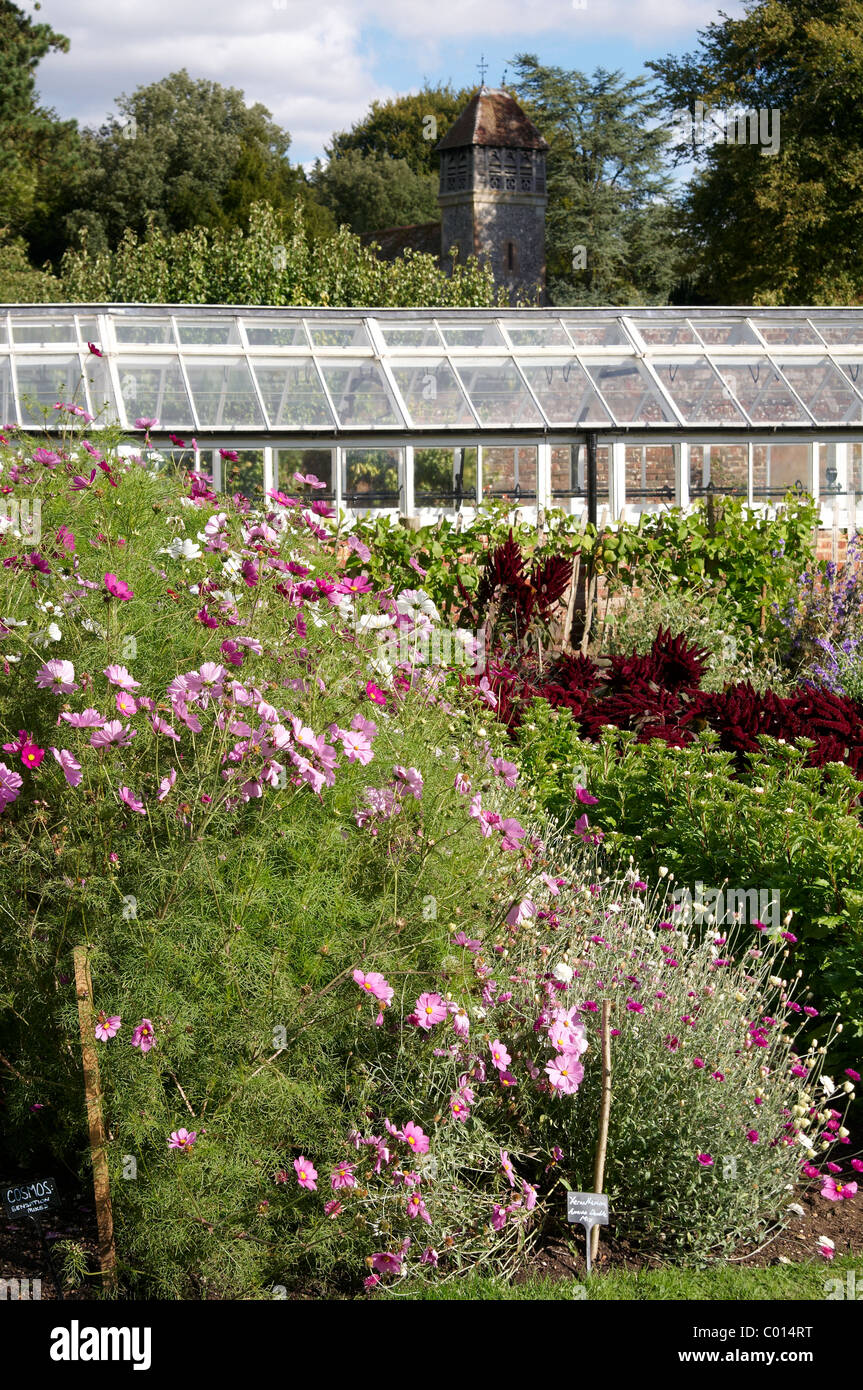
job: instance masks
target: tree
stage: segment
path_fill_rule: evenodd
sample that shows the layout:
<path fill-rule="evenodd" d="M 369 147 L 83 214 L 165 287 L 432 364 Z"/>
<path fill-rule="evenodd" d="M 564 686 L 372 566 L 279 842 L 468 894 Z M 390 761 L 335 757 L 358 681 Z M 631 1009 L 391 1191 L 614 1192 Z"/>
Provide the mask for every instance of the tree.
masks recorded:
<path fill-rule="evenodd" d="M 23 233 L 29 241 L 34 224 L 55 216 L 77 156 L 78 135 L 75 122 L 59 122 L 54 113 L 35 104 L 35 73 L 38 63 L 52 51 L 68 52 L 69 40 L 44 24 L 36 24 L 11 0 L 0 0 L 0 53 L 3 57 L 0 72 L 0 176 L 3 186 L 3 207 L 0 225 L 14 236 Z"/>
<path fill-rule="evenodd" d="M 503 292 L 496 294 L 491 273 L 472 258 L 451 277 L 444 274 L 430 255 L 407 253 L 393 262 L 382 261 L 344 226 L 332 238 L 312 238 L 305 227 L 300 204 L 289 217 L 264 203 L 252 207 L 248 232 L 239 226 L 227 229 L 198 227 L 170 235 L 154 223 L 143 238 L 129 229 L 116 250 L 90 247 L 85 234 L 82 248 L 66 253 L 61 273 L 68 302 L 202 303 L 405 307 L 442 306 L 486 307 L 506 302 Z"/>
<path fill-rule="evenodd" d="M 625 81 L 621 73 L 598 69 L 592 77 L 540 64 L 534 55 L 520 54 L 512 61 L 518 78 L 514 87 L 528 114 L 549 142 L 547 162 L 548 201 L 546 227 L 549 298 L 562 304 L 665 303 L 680 271 L 675 235 L 676 217 L 670 201 L 671 180 L 663 167 L 663 153 L 669 139 L 663 130 L 650 128 L 661 114 L 661 105 L 643 77 Z"/>
<path fill-rule="evenodd" d="M 128 228 L 143 235 L 151 224 L 168 234 L 200 226 L 226 229 L 246 224 L 252 206 L 264 197 L 277 208 L 289 209 L 297 197 L 310 204 L 313 198 L 302 171 L 291 166 L 287 156 L 291 136 L 272 121 L 263 104 L 247 106 L 242 91 L 204 80 L 194 80 L 183 70 L 117 99 L 120 118 L 85 136 L 85 171 L 77 188 L 74 209 L 65 222 L 69 236 L 86 227 L 91 247 L 116 247 Z M 331 220 L 322 210 L 315 222 L 322 234 L 334 230 Z"/>
<path fill-rule="evenodd" d="M 8 239 L 0 238 L 0 303 L 44 303 L 61 301 L 63 297 L 63 287 L 60 281 L 50 273 L 36 269 L 29 263 L 26 242 L 21 238 Z"/>
<path fill-rule="evenodd" d="M 694 160 L 699 169 L 687 188 L 683 211 L 693 259 L 692 296 L 707 302 L 739 304 L 859 303 L 863 294 L 863 134 L 859 114 L 863 85 L 863 11 L 857 0 L 748 0 L 747 14 L 740 20 L 724 19 L 700 32 L 700 51 L 680 59 L 671 57 L 648 64 L 663 80 L 665 101 L 673 113 L 686 108 L 694 119 L 688 133 L 677 120 L 676 158 Z M 750 110 L 757 119 L 731 122 L 731 114 Z"/>
<path fill-rule="evenodd" d="M 438 175 L 438 157 L 433 153 L 437 144 L 464 109 L 473 94 L 473 89 L 454 90 L 448 85 L 427 86 L 417 92 L 383 101 L 373 101 L 367 115 L 349 131 L 336 134 L 326 152 L 330 159 L 337 159 L 352 151 L 365 155 L 389 156 L 395 160 L 404 160 L 416 175 Z"/>
<path fill-rule="evenodd" d="M 313 173 L 313 185 L 338 224 L 346 224 L 359 235 L 393 226 L 437 220 L 439 216 L 437 176 L 431 173 L 416 173 L 406 159 L 375 152 L 364 153 L 355 149 L 349 149 Z"/>

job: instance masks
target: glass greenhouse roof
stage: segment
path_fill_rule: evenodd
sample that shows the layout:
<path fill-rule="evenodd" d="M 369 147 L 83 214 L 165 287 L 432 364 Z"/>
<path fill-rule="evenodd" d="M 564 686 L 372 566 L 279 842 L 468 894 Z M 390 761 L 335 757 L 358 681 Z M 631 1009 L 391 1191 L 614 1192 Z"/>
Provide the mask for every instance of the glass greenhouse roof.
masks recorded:
<path fill-rule="evenodd" d="M 136 418 L 156 419 L 152 436 L 183 430 L 206 438 L 225 435 L 335 438 L 365 435 L 552 434 L 592 430 L 681 434 L 691 431 L 861 432 L 863 425 L 863 309 L 768 309 L 354 310 L 131 305 L 17 306 L 0 307 L 0 422 L 32 428 L 55 425 L 54 404 L 74 401 L 100 420 L 134 430 Z"/>

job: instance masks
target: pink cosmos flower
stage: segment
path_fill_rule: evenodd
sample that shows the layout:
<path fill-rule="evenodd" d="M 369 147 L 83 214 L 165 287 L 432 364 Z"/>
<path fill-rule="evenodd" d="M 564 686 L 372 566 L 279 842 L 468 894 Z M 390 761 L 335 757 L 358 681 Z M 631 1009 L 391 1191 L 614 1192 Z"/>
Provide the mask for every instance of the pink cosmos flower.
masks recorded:
<path fill-rule="evenodd" d="M 302 1188 L 313 1191 L 317 1191 L 316 1180 L 318 1174 L 311 1162 L 301 1155 L 299 1159 L 294 1160 L 293 1166 L 297 1175 L 298 1184 Z"/>
<path fill-rule="evenodd" d="M 168 774 L 160 781 L 157 798 L 159 802 L 164 801 L 170 792 L 176 781 L 177 775 L 175 768 L 171 768 Z"/>
<path fill-rule="evenodd" d="M 159 425 L 159 418 L 152 417 L 140 417 L 135 420 L 134 425 L 135 429 L 146 431 Z"/>
<path fill-rule="evenodd" d="M 470 1107 L 459 1093 L 453 1093 L 450 1097 L 450 1109 L 451 1113 L 456 1120 L 460 1122 L 466 1122 L 470 1115 Z"/>
<path fill-rule="evenodd" d="M 119 789 L 120 800 L 132 810 L 141 814 L 146 814 L 143 802 L 127 787 L 124 786 Z"/>
<path fill-rule="evenodd" d="M 122 601 L 129 601 L 134 597 L 134 593 L 125 581 L 121 580 L 113 573 L 106 573 L 104 577 L 104 583 L 108 593 Z"/>
<path fill-rule="evenodd" d="M 702 1166 L 707 1167 L 712 1166 L 714 1162 L 712 1156 L 706 1153 L 701 1153 L 697 1155 L 697 1160 Z"/>
<path fill-rule="evenodd" d="M 98 711 L 92 708 L 87 708 L 82 713 L 64 712 L 60 714 L 59 719 L 65 721 L 73 728 L 89 728 L 100 727 L 106 722 Z"/>
<path fill-rule="evenodd" d="M 58 466 L 62 461 L 61 457 L 55 451 L 38 448 L 32 454 L 33 461 L 39 463 L 52 470 Z"/>
<path fill-rule="evenodd" d="M 825 1237 L 818 1237 L 816 1249 L 818 1254 L 829 1261 L 833 1259 L 835 1255 L 835 1244 L 832 1239 Z"/>
<path fill-rule="evenodd" d="M 503 779 L 506 786 L 510 788 L 514 787 L 519 774 L 518 766 L 501 758 L 492 758 L 491 765 L 495 774 Z"/>
<path fill-rule="evenodd" d="M 522 1180 L 522 1188 L 525 1198 L 525 1208 L 528 1212 L 534 1209 L 537 1202 L 537 1191 L 535 1187 L 530 1184 L 525 1180 Z"/>
<path fill-rule="evenodd" d="M 133 1030 L 132 1039 L 132 1045 L 136 1047 L 140 1047 L 142 1053 L 146 1053 L 151 1049 L 155 1042 L 154 1031 L 152 1021 L 144 1017 L 140 1024 Z"/>
<path fill-rule="evenodd" d="M 451 1008 L 453 1023 L 453 1028 L 456 1034 L 461 1037 L 468 1037 L 470 1030 L 470 1021 L 469 1016 L 464 1006 L 453 1005 Z"/>
<path fill-rule="evenodd" d="M 173 727 L 158 715 L 153 715 L 150 720 L 150 723 L 154 733 L 158 735 L 160 734 L 176 741 L 180 741 L 180 737 L 173 728 Z"/>
<path fill-rule="evenodd" d="M 828 1200 L 833 1201 L 852 1200 L 856 1194 L 858 1186 L 856 1182 L 840 1183 L 832 1175 L 825 1178 L 824 1185 L 821 1190 L 820 1195 Z"/>
<path fill-rule="evenodd" d="M 130 717 L 134 716 L 138 711 L 138 706 L 133 695 L 127 692 L 119 691 L 115 699 L 115 706 L 119 713 Z"/>
<path fill-rule="evenodd" d="M 106 722 L 102 728 L 96 728 L 90 738 L 90 743 L 93 748 L 102 749 L 115 745 L 122 747 L 128 746 L 135 733 L 128 725 L 123 726 L 120 720 L 112 720 Z"/>
<path fill-rule="evenodd" d="M 402 1254 L 397 1252 L 377 1252 L 371 1256 L 372 1268 L 380 1273 L 397 1275 L 401 1273 L 404 1258 Z"/>
<path fill-rule="evenodd" d="M 61 767 L 68 785 L 74 788 L 78 786 L 82 779 L 82 770 L 80 765 L 69 751 L 64 749 L 59 750 L 52 746 L 51 751 L 54 757 Z"/>
<path fill-rule="evenodd" d="M 437 1267 L 439 1262 L 439 1256 L 437 1251 L 428 1246 L 423 1252 L 420 1258 L 420 1263 L 429 1265 L 433 1267 Z"/>
<path fill-rule="evenodd" d="M 565 1052 L 555 1058 L 546 1065 L 545 1070 L 549 1077 L 549 1083 L 553 1090 L 563 1095 L 571 1095 L 576 1093 L 584 1075 L 584 1068 L 576 1052 Z"/>
<path fill-rule="evenodd" d="M 337 1199 L 331 1199 L 325 1203 L 324 1210 L 325 1215 L 330 1218 L 336 1218 L 343 1210 L 341 1202 Z"/>
<path fill-rule="evenodd" d="M 38 671 L 36 677 L 36 685 L 42 689 L 50 689 L 59 694 L 69 694 L 79 688 L 74 679 L 74 668 L 73 663 L 67 660 L 56 659 L 47 662 Z"/>
<path fill-rule="evenodd" d="M 372 681 L 368 681 L 365 688 L 365 692 L 367 697 L 380 706 L 386 706 L 387 702 L 387 698 L 383 691 Z"/>
<path fill-rule="evenodd" d="M 97 469 L 93 467 L 88 479 L 81 475 L 74 475 L 69 485 L 71 490 L 79 491 L 84 490 L 90 487 L 95 479 L 97 474 Z"/>
<path fill-rule="evenodd" d="M 357 969 L 353 971 L 353 979 L 360 987 L 377 999 L 389 1006 L 395 991 L 388 984 L 383 975 L 378 972 L 371 972 L 365 973 Z"/>
<path fill-rule="evenodd" d="M 447 1015 L 447 1007 L 439 994 L 426 992 L 417 999 L 415 1006 L 415 1013 L 418 1019 L 418 1026 L 427 1032 L 437 1024 L 444 1021 Z"/>
<path fill-rule="evenodd" d="M 419 1154 L 428 1153 L 430 1141 L 421 1128 L 411 1120 L 404 1126 L 403 1137 L 414 1153 Z"/>
<path fill-rule="evenodd" d="M 500 1149 L 500 1155 L 501 1165 L 511 1187 L 514 1187 L 516 1178 L 515 1171 L 507 1151 Z"/>
<path fill-rule="evenodd" d="M 416 800 L 422 799 L 423 779 L 421 773 L 415 768 L 406 768 L 400 765 L 395 765 L 393 771 L 396 778 L 404 782 L 408 790 Z"/>
<path fill-rule="evenodd" d="M 498 1078 L 501 1085 L 505 1088 L 513 1087 L 517 1085 L 517 1081 L 514 1075 L 508 1070 L 500 1070 L 498 1073 Z"/>
<path fill-rule="evenodd" d="M 509 1067 L 512 1059 L 505 1046 L 499 1039 L 496 1039 L 489 1044 L 493 1064 L 499 1071 L 503 1071 Z"/>
<path fill-rule="evenodd" d="M 471 784 L 470 780 L 464 773 L 456 773 L 454 785 L 456 791 L 463 795 L 468 795 L 471 791 Z"/>
<path fill-rule="evenodd" d="M 168 1144 L 169 1148 L 181 1150 L 188 1152 L 196 1141 L 197 1136 L 197 1132 L 188 1132 L 184 1127 L 172 1132 Z"/>
<path fill-rule="evenodd" d="M 121 1026 L 122 1020 L 120 1016 L 107 1016 L 100 1011 L 95 1027 L 95 1036 L 99 1041 L 107 1042 L 116 1035 Z"/>
<path fill-rule="evenodd" d="M 331 1186 L 332 1190 L 336 1190 L 356 1186 L 356 1180 L 353 1169 L 353 1165 L 349 1163 L 343 1163 L 338 1165 L 331 1175 Z"/>
<path fill-rule="evenodd" d="M 415 1219 L 418 1217 L 426 1223 L 431 1225 L 431 1217 L 418 1190 L 414 1190 L 409 1197 L 407 1205 L 407 1214 L 410 1219 Z"/>
<path fill-rule="evenodd" d="M 0 813 L 19 796 L 23 781 L 21 777 L 2 762 L 0 762 Z"/>
<path fill-rule="evenodd" d="M 505 1227 L 508 1214 L 508 1209 L 495 1202 L 491 1222 L 492 1226 L 495 1231 L 500 1231 Z"/>

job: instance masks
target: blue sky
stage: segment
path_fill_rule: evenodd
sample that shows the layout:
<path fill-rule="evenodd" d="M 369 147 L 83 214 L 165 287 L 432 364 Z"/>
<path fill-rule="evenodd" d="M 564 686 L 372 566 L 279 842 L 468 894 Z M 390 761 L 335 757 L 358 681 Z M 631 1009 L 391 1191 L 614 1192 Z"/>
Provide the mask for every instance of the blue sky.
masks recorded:
<path fill-rule="evenodd" d="M 37 18 L 71 39 L 70 53 L 51 55 L 38 66 L 38 97 L 64 117 L 76 117 L 82 125 L 99 125 L 114 108 L 115 97 L 184 67 L 194 76 L 241 88 L 249 101 L 261 101 L 292 135 L 291 158 L 310 165 L 334 131 L 348 128 L 364 114 L 371 101 L 418 89 L 425 82 L 451 81 L 456 87 L 478 84 L 480 54 L 488 60 L 487 86 L 499 86 L 508 62 L 517 52 L 534 52 L 543 63 L 590 72 L 600 66 L 634 76 L 643 72 L 645 60 L 695 50 L 698 30 L 720 19 L 720 7 L 709 0 L 396 0 L 261 0 L 44 0 Z M 727 0 L 721 7 L 732 18 L 743 13 L 743 3 Z M 33 14 L 32 0 L 17 0 L 22 8 Z"/>

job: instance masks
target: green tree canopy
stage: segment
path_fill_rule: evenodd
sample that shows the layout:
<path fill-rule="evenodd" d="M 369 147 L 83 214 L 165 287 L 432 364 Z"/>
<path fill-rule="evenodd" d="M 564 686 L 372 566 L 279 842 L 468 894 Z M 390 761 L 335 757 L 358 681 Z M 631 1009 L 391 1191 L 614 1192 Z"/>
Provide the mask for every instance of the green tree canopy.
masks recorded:
<path fill-rule="evenodd" d="M 85 166 L 66 225 L 70 241 L 75 232 L 86 227 L 91 247 L 116 247 L 128 228 L 142 235 L 151 224 L 167 234 L 201 226 L 225 229 L 246 224 L 252 205 L 264 198 L 278 208 L 288 209 L 298 196 L 308 204 L 313 227 L 322 234 L 335 229 L 326 212 L 311 210 L 312 197 L 302 170 L 291 165 L 287 157 L 291 136 L 271 120 L 269 111 L 259 103 L 249 106 L 240 90 L 204 80 L 195 80 L 184 70 L 116 99 L 120 115 L 95 132 L 86 132 L 84 144 Z"/>
<path fill-rule="evenodd" d="M 590 78 L 579 72 L 541 65 L 534 55 L 520 54 L 513 61 L 517 77 L 515 89 L 527 113 L 548 140 L 547 171 L 548 200 L 546 234 L 549 295 L 558 304 L 605 304 L 666 302 L 679 271 L 674 233 L 675 217 L 670 201 L 671 179 L 663 164 L 668 135 L 654 126 L 663 109 L 644 77 L 624 81 L 622 73 L 597 70 Z"/>
<path fill-rule="evenodd" d="M 331 211 L 338 224 L 346 224 L 359 235 L 393 226 L 437 220 L 440 214 L 437 199 L 439 178 L 433 173 L 417 173 L 405 159 L 375 152 L 364 153 L 355 149 L 348 149 L 341 155 L 331 158 L 326 166 L 315 170 L 311 180 L 320 198 Z"/>
<path fill-rule="evenodd" d="M 395 160 L 404 160 L 416 175 L 438 175 L 438 159 L 433 150 L 464 109 L 473 94 L 473 89 L 455 90 L 447 84 L 434 86 L 425 85 L 420 91 L 384 101 L 373 101 L 366 116 L 348 131 L 336 134 L 326 152 L 330 159 L 337 159 L 352 151 L 365 155 L 389 156 Z"/>
<path fill-rule="evenodd" d="M 393 262 L 382 261 L 345 226 L 327 239 L 310 237 L 299 205 L 290 217 L 265 203 L 252 207 L 248 230 L 197 227 L 171 235 L 154 223 L 143 238 L 129 229 L 116 250 L 83 246 L 67 253 L 63 263 L 64 292 L 69 302 L 119 301 L 294 305 L 487 307 L 506 300 L 495 292 L 491 274 L 472 259 L 448 278 L 429 255 L 409 253 Z"/>
<path fill-rule="evenodd" d="M 686 108 L 695 115 L 697 100 L 706 108 L 701 128 L 719 137 L 716 143 L 699 135 L 694 123 L 688 141 L 677 139 L 677 155 L 700 166 L 688 188 L 683 211 L 694 258 L 693 297 L 716 303 L 792 304 L 859 303 L 863 294 L 863 133 L 859 113 L 863 84 L 863 7 L 855 0 L 748 0 L 746 16 L 709 25 L 700 35 L 700 50 L 680 59 L 671 56 L 648 64 L 663 80 L 665 100 L 672 113 Z M 765 113 L 757 143 L 738 143 L 740 126 L 731 127 L 725 114 L 746 109 Z"/>

